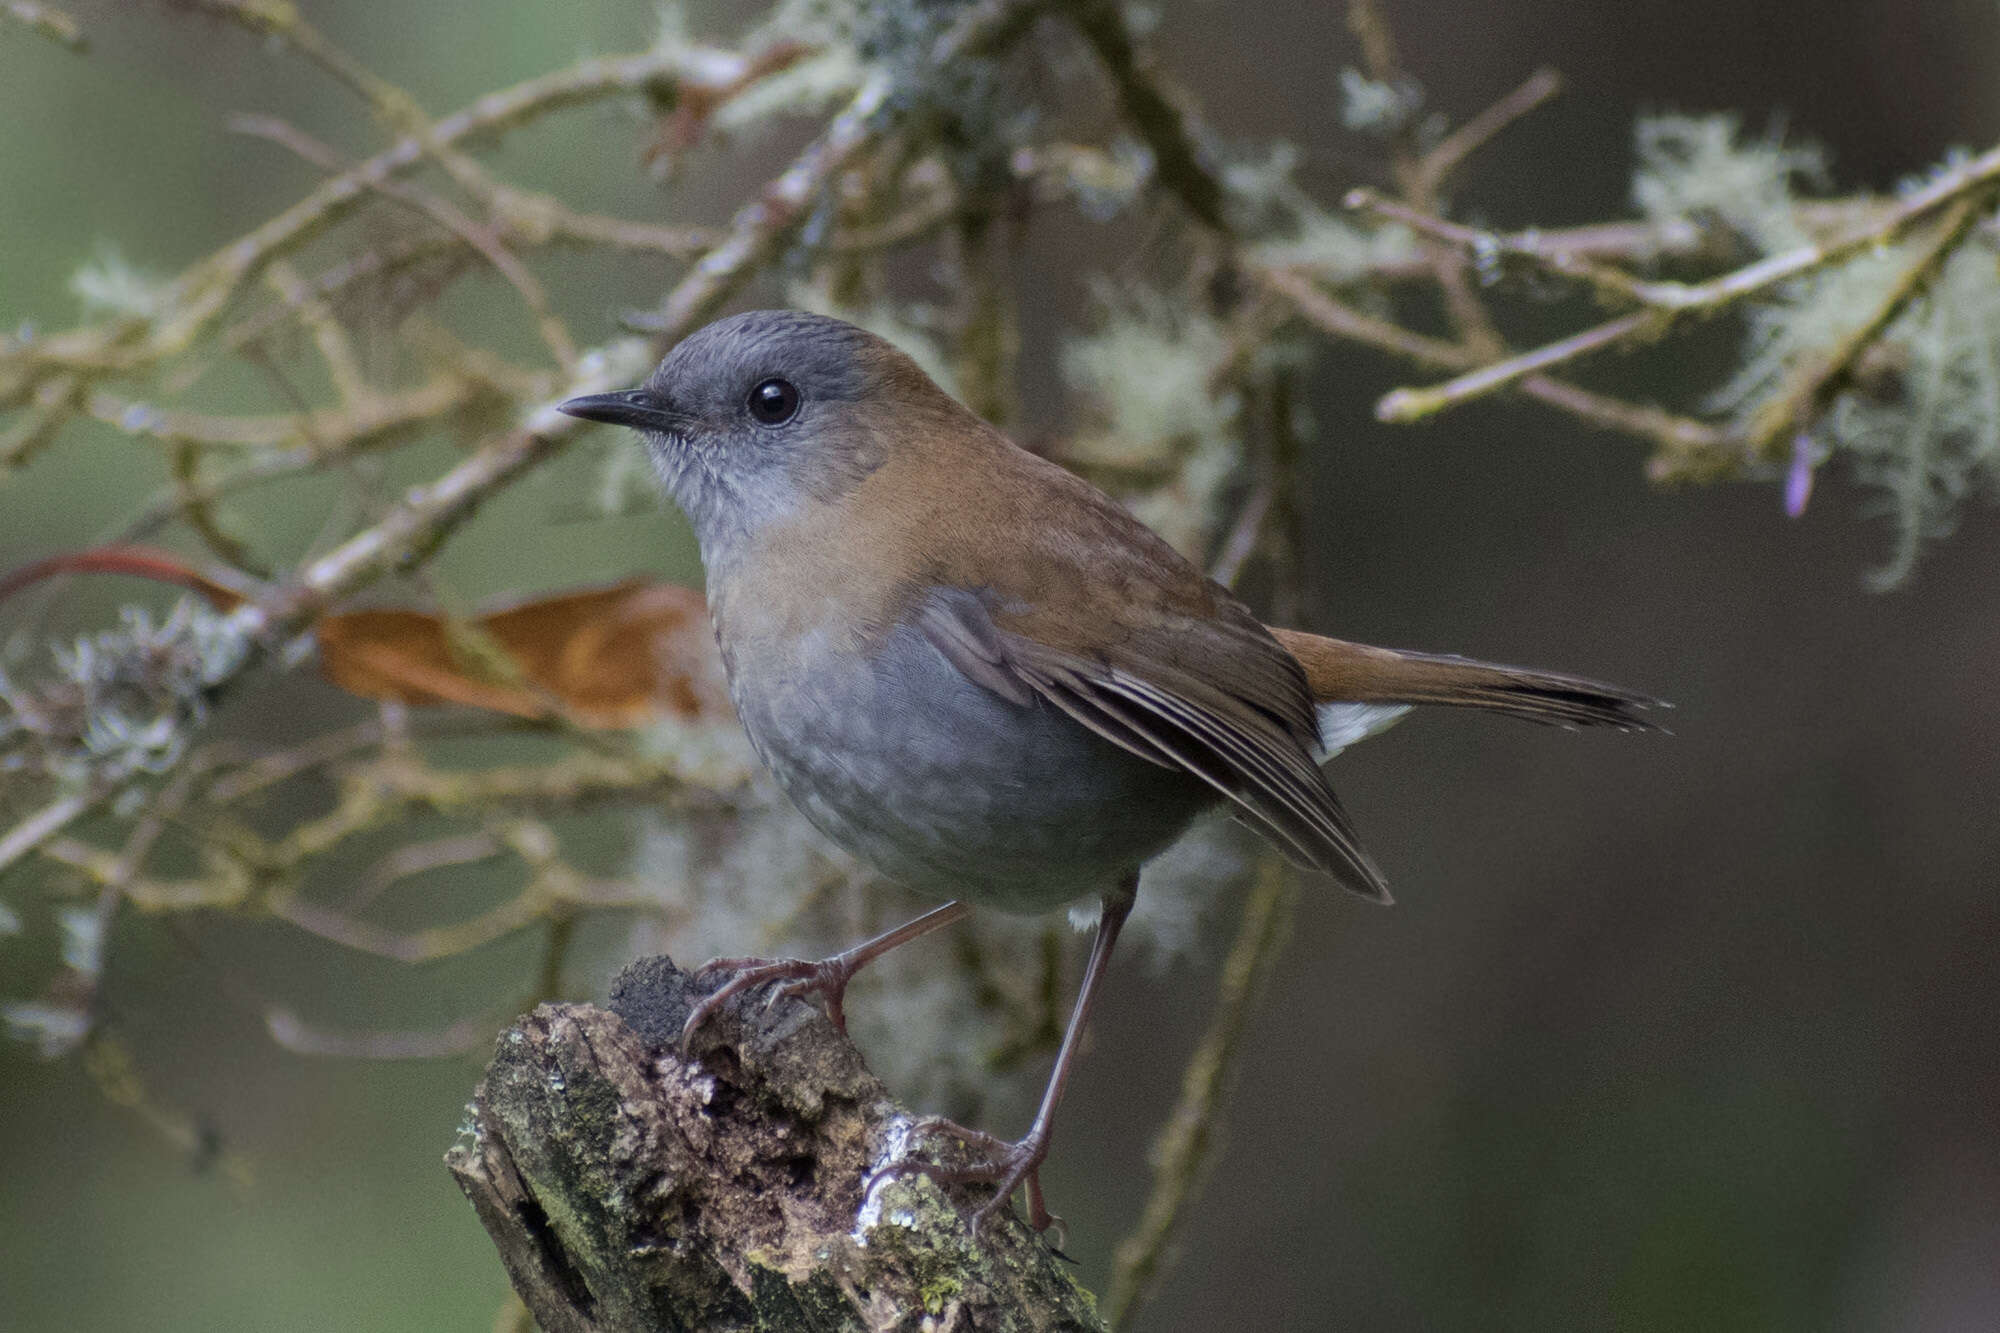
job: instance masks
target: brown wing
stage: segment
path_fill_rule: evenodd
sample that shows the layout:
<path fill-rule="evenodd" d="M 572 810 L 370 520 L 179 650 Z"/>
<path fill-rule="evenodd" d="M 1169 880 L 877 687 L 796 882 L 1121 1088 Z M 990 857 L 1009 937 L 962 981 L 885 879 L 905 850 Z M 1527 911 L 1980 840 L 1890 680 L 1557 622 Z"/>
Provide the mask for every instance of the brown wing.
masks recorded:
<path fill-rule="evenodd" d="M 1088 661 L 1017 637 L 1007 642 L 1015 672 L 1043 697 L 1098 734 L 1142 756 L 1194 774 L 1233 802 L 1238 817 L 1303 867 L 1331 875 L 1362 896 L 1385 902 L 1390 899 L 1380 872 L 1361 849 L 1349 817 L 1300 742 L 1253 703 L 1226 689 L 1141 659 L 1120 664 Z"/>
<path fill-rule="evenodd" d="M 1389 899 L 1380 873 L 1361 850 L 1351 822 L 1311 756 L 1318 738 L 1312 701 L 1301 666 L 1244 606 L 1110 500 L 1061 470 L 1024 454 L 1019 458 L 1039 472 L 1033 521 L 1011 526 L 1004 551 L 942 553 L 930 577 L 956 592 L 923 600 L 915 618 L 932 643 L 970 679 L 1018 703 L 1023 686 L 1113 743 L 1150 761 L 1195 775 L 1233 803 L 1237 815 L 1297 863 L 1376 901 Z"/>

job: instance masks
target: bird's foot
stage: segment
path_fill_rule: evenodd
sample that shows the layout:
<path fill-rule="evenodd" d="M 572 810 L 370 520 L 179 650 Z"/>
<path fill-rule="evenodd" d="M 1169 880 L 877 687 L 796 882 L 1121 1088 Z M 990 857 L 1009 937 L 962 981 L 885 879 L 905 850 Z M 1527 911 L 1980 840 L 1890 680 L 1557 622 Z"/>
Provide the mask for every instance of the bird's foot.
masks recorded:
<path fill-rule="evenodd" d="M 724 958 L 708 961 L 695 971 L 697 979 L 723 973 L 730 974 L 725 982 L 693 1007 L 683 1027 L 681 1043 L 684 1055 L 690 1048 L 695 1034 L 732 996 L 770 982 L 783 982 L 773 993 L 766 1006 L 787 998 L 804 998 L 817 992 L 831 1021 L 845 1035 L 844 992 L 859 964 L 843 954 L 820 960 L 740 958 Z"/>
<path fill-rule="evenodd" d="M 972 1149 L 973 1160 L 953 1165 L 904 1158 L 885 1164 L 869 1175 L 864 1188 L 871 1191 L 882 1181 L 908 1175 L 924 1175 L 944 1185 L 993 1184 L 996 1193 L 972 1215 L 973 1234 L 980 1235 L 990 1220 L 1006 1208 L 1014 1192 L 1025 1185 L 1028 1201 L 1028 1223 L 1038 1234 L 1056 1226 L 1058 1246 L 1064 1238 L 1062 1221 L 1046 1209 L 1038 1169 L 1049 1154 L 1049 1135 L 1040 1128 L 1018 1141 L 1008 1141 L 939 1117 L 926 1117 L 912 1126 L 911 1134 L 935 1133 L 955 1138 Z"/>

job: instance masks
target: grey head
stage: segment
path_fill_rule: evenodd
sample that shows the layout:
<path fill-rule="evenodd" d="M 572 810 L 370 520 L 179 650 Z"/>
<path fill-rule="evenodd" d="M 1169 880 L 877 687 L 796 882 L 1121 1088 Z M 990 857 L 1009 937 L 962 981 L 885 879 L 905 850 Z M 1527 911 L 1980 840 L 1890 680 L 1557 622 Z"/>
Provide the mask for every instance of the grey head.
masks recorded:
<path fill-rule="evenodd" d="M 771 310 L 742 313 L 709 324 L 680 342 L 639 389 L 568 399 L 559 409 L 580 418 L 629 426 L 641 434 L 663 485 L 693 522 L 707 562 L 726 556 L 738 542 L 812 501 L 831 502 L 883 463 L 893 442 L 885 430 L 899 417 L 898 404 L 939 409 L 938 400 L 962 412 L 908 357 L 877 336 L 839 319 L 795 311 Z"/>

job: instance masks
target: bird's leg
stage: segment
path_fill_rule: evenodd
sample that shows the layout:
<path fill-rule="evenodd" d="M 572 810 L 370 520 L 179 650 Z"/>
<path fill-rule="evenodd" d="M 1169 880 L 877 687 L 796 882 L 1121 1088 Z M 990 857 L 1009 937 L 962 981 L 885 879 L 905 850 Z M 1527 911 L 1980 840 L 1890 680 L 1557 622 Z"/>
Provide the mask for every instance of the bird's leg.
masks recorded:
<path fill-rule="evenodd" d="M 723 972 L 731 973 L 727 981 L 693 1008 L 682 1030 L 682 1049 L 685 1054 L 695 1033 L 728 999 L 745 990 L 773 981 L 788 982 L 772 998 L 801 998 L 817 991 L 822 997 L 829 1017 L 844 1035 L 846 1029 L 843 1003 L 846 986 L 857 971 L 893 948 L 952 924 L 970 913 L 970 906 L 954 901 L 833 956 L 815 961 L 796 959 L 725 958 L 710 960 L 695 971 L 697 978 Z"/>
<path fill-rule="evenodd" d="M 938 1118 L 925 1118 L 913 1128 L 944 1133 L 967 1144 L 985 1159 L 957 1167 L 911 1160 L 888 1163 L 872 1174 L 865 1186 L 871 1190 L 878 1181 L 903 1174 L 922 1174 L 946 1184 L 993 1183 L 996 1194 L 974 1214 L 974 1232 L 982 1230 L 991 1217 L 1006 1207 L 1016 1188 L 1027 1187 L 1030 1225 L 1039 1233 L 1059 1221 L 1045 1207 L 1038 1171 L 1049 1152 L 1052 1121 L 1118 935 L 1134 903 L 1137 879 L 1134 874 L 1103 899 L 1100 919 L 1082 984 L 1042 1099 L 1030 1130 L 1020 1141 L 1012 1142 Z"/>

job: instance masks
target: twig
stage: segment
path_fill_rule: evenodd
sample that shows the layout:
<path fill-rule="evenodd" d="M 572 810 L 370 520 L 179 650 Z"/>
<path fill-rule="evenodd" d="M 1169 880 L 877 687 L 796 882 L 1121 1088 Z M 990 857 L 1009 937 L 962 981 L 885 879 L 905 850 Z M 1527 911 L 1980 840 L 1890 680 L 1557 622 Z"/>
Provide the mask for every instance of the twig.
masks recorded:
<path fill-rule="evenodd" d="M 576 211 L 548 196 L 503 188 L 503 202 L 495 220 L 503 243 L 519 248 L 600 247 L 685 260 L 716 246 L 723 234 L 714 228 L 665 226 Z M 322 272 L 297 292 L 302 300 L 327 300 L 344 295 L 350 289 L 425 263 L 464 252 L 462 240 L 454 234 L 429 232 L 403 239 L 392 248 L 367 250 Z M 264 333 L 288 312 L 265 311 L 232 327 L 221 341 L 232 351 Z"/>
<path fill-rule="evenodd" d="M 1371 79 L 1385 84 L 1395 83 L 1404 77 L 1392 32 L 1373 0 L 1349 0 L 1347 7 L 1347 25 L 1362 47 L 1364 65 Z"/>
<path fill-rule="evenodd" d="M 426 143 L 407 137 L 345 173 L 323 183 L 295 205 L 185 271 L 169 285 L 161 305 L 173 314 L 155 323 L 125 319 L 26 342 L 11 340 L 0 346 L 0 371 L 16 360 L 43 374 L 65 370 L 94 374 L 138 369 L 185 349 L 218 317 L 242 283 L 260 273 L 270 262 L 301 247 L 349 215 L 373 193 L 373 183 L 410 170 L 426 158 Z M 596 58 L 486 95 L 432 126 L 431 145 L 453 145 L 493 139 L 553 112 L 613 97 L 643 92 L 668 97 L 677 89 L 729 83 L 745 57 L 707 47 L 655 49 L 638 55 Z"/>
<path fill-rule="evenodd" d="M 81 53 L 87 50 L 88 42 L 81 27 L 74 18 L 60 10 L 28 0 L 6 0 L 0 7 L 0 12 L 75 52 Z"/>
<path fill-rule="evenodd" d="M 261 450 L 292 444 L 310 446 L 315 460 L 327 460 L 338 454 L 358 452 L 389 438 L 466 410 L 494 390 L 468 377 L 445 375 L 403 393 L 378 397 L 371 395 L 352 406 L 314 411 L 249 415 L 210 415 L 165 411 L 104 392 L 93 393 L 85 405 L 88 416 L 129 434 L 175 445 L 190 444 L 213 450 Z"/>
<path fill-rule="evenodd" d="M 1129 31 L 1122 6 L 1112 0 L 1077 0 L 1067 6 L 1070 17 L 1110 75 L 1126 117 L 1153 153 L 1156 178 L 1203 224 L 1223 234 L 1231 231 L 1224 211 L 1225 195 L 1218 177 L 1202 162 L 1187 115 L 1163 90 Z"/>
<path fill-rule="evenodd" d="M 1175 1232 L 1187 1206 L 1210 1170 L 1216 1145 L 1215 1126 L 1258 995 L 1286 940 L 1297 892 L 1291 874 L 1275 856 L 1261 857 L 1258 874 L 1245 903 L 1242 920 L 1219 979 L 1217 1004 L 1201 1040 L 1184 1069 L 1179 1097 L 1155 1140 L 1152 1152 L 1153 1184 L 1138 1224 L 1117 1246 L 1110 1285 L 1104 1306 L 1108 1323 L 1123 1328 L 1154 1291 Z"/>
<path fill-rule="evenodd" d="M 36 388 L 33 402 L 5 432 L 0 434 L 0 471 L 22 467 L 51 442 L 68 418 L 84 388 L 85 381 L 83 375 L 66 373 L 49 377 Z"/>
<path fill-rule="evenodd" d="M 889 72 L 878 70 L 870 75 L 848 104 L 782 175 L 734 215 L 727 234 L 666 297 L 657 312 L 628 319 L 634 328 L 653 334 L 655 349 L 669 348 L 716 311 L 760 267 L 779 252 L 803 224 L 810 205 L 839 172 L 878 142 L 907 110 L 891 102 L 896 83 Z M 982 55 L 1019 34 L 1050 0 L 980 0 L 938 41 L 930 64 L 940 68 Z"/>
<path fill-rule="evenodd" d="M 1550 243 L 1545 234 L 1534 232 L 1510 234 L 1497 233 L 1452 222 L 1387 197 L 1367 186 L 1351 190 L 1343 199 L 1343 207 L 1366 212 L 1403 225 L 1422 236 L 1459 248 L 1476 258 L 1497 257 L 1523 259 L 1560 276 L 1586 281 L 1602 293 L 1636 303 L 1644 303 L 1643 282 L 1620 270 L 1594 261 L 1586 256 Z"/>
<path fill-rule="evenodd" d="M 1750 424 L 1745 442 L 1752 457 L 1772 457 L 1778 443 L 1809 424 L 1850 380 L 1859 359 L 1929 285 L 1947 259 L 1967 239 L 1991 202 L 1991 192 L 1960 199 L 1940 223 L 1936 233 L 1911 259 L 1867 318 L 1847 333 L 1791 391 L 1762 406 Z"/>
<path fill-rule="evenodd" d="M 266 285 L 310 334 L 337 397 L 344 406 L 353 406 L 373 397 L 350 338 L 322 294 L 303 280 L 289 262 L 279 260 L 270 265 L 263 278 Z"/>
<path fill-rule="evenodd" d="M 963 205 L 955 190 L 941 187 L 922 204 L 877 224 L 844 229 L 836 233 L 826 244 L 828 253 L 842 256 L 874 253 L 897 248 L 926 238 L 938 232 L 959 214 Z"/>
<path fill-rule="evenodd" d="M 507 851 L 506 845 L 489 831 L 447 836 L 401 846 L 381 858 L 358 882 L 353 891 L 343 899 L 340 910 L 350 916 L 367 908 L 402 880 L 442 869 L 473 864 L 500 856 Z"/>
<path fill-rule="evenodd" d="M 309 1024 L 288 1008 L 273 1005 L 262 1012 L 266 1030 L 277 1046 L 304 1055 L 383 1060 L 432 1059 L 463 1054 L 490 1044 L 495 1024 L 493 1015 L 464 1019 L 442 1029 L 399 1031 L 341 1031 Z"/>
<path fill-rule="evenodd" d="M 1523 395 L 1564 412 L 1594 426 L 1651 441 L 1665 453 L 1733 449 L 1740 443 L 1733 428 L 1712 424 L 1651 405 L 1634 403 L 1540 374 L 1523 380 L 1518 387 Z"/>
<path fill-rule="evenodd" d="M 577 350 L 563 322 L 552 313 L 541 281 L 508 250 L 492 228 L 478 224 L 436 194 L 386 177 L 370 181 L 371 189 L 430 218 L 480 255 L 513 286 L 530 310 L 545 345 L 565 373 L 573 373 Z M 272 141 L 331 174 L 353 170 L 334 150 L 275 116 L 241 115 L 230 118 L 228 125 L 233 132 Z"/>
<path fill-rule="evenodd" d="M 482 913 L 445 925 L 408 932 L 393 931 L 324 906 L 287 895 L 275 897 L 266 904 L 271 915 L 309 934 L 350 949 L 412 966 L 472 952 L 543 919 L 549 901 L 539 887 L 532 885 L 515 896 Z"/>
<path fill-rule="evenodd" d="M 600 246 L 635 253 L 652 253 L 678 260 L 690 259 L 716 245 L 721 235 L 714 228 L 652 224 L 575 210 L 549 195 L 506 189 L 496 220 L 504 238 L 516 244 Z"/>
<path fill-rule="evenodd" d="M 1321 330 L 1333 336 L 1370 345 L 1425 366 L 1451 368 L 1471 363 L 1472 355 L 1456 343 L 1426 335 L 1359 311 L 1319 289 L 1305 273 L 1280 266 L 1254 269 L 1255 278 L 1282 297 Z"/>
<path fill-rule="evenodd" d="M 1547 368 L 1566 363 L 1641 333 L 1656 334 L 1663 331 L 1672 317 L 1660 311 L 1643 310 L 1620 317 L 1570 337 L 1480 368 L 1433 388 L 1401 388 L 1381 397 L 1376 406 L 1376 418 L 1387 423 L 1408 423 L 1512 385 Z"/>
<path fill-rule="evenodd" d="M 547 931 L 532 997 L 536 1003 L 552 1002 L 562 998 L 564 968 L 570 951 L 575 943 L 577 914 L 558 902 L 546 913 Z"/>
<path fill-rule="evenodd" d="M 286 0 L 180 0 L 188 8 L 235 24 L 255 36 L 272 39 L 298 52 L 365 101 L 400 134 L 412 132 L 411 118 L 422 118 L 412 98 L 353 59 L 310 24 L 296 6 Z"/>
<path fill-rule="evenodd" d="M 437 129 L 414 96 L 366 68 L 320 32 L 291 3 L 275 4 L 267 0 L 191 0 L 197 7 L 233 21 L 255 33 L 278 37 L 363 99 L 390 131 L 416 140 L 461 188 L 484 204 L 490 217 L 486 228 L 473 228 L 467 238 L 484 252 L 477 239 L 481 233 L 500 230 L 505 214 L 537 207 L 562 207 L 544 196 L 531 200 L 497 182 L 484 168 L 439 137 Z M 727 101 L 759 80 L 790 66 L 807 52 L 797 44 L 782 43 L 731 63 L 728 80 L 697 95 L 691 89 L 684 101 L 700 101 L 712 107 Z M 546 302 L 535 307 L 545 340 L 551 336 Z M 568 371 L 571 360 L 558 353 L 558 362 Z M 567 346 L 567 335 L 557 326 L 561 344 Z M 496 261 L 512 282 L 517 278 Z"/>
<path fill-rule="evenodd" d="M 231 870 L 204 878 L 170 879 L 132 874 L 122 885 L 121 898 L 147 913 L 176 913 L 200 910 L 238 908 L 247 900 L 253 887 L 248 877 Z M 100 888 L 113 883 L 126 873 L 121 855 L 75 838 L 56 838 L 40 849 L 44 859 L 79 872 Z"/>
<path fill-rule="evenodd" d="M 1019 334 L 1014 285 L 1003 280 L 1012 251 L 1004 221 L 989 210 L 962 213 L 952 249 L 959 303 L 956 368 L 958 394 L 981 418 L 1004 428 L 1016 413 Z"/>
<path fill-rule="evenodd" d="M 654 334 L 656 347 L 668 348 L 711 315 L 763 264 L 784 246 L 804 222 L 808 206 L 840 169 L 876 142 L 886 127 L 886 112 L 893 82 L 886 72 L 872 74 L 849 104 L 790 168 L 735 214 L 726 237 L 669 293 L 657 313 L 627 318 L 630 327 Z"/>
<path fill-rule="evenodd" d="M 1526 353 L 1495 362 L 1441 385 L 1393 390 L 1377 403 L 1377 417 L 1388 422 L 1409 422 L 1479 398 L 1537 372 L 1637 336 L 1655 336 L 1689 313 L 1709 314 L 1791 280 L 1892 241 L 1937 210 L 2000 182 L 2000 148 L 1993 148 L 1899 200 L 1882 218 L 1832 241 L 1810 243 L 1758 261 L 1703 283 L 1647 282 L 1633 284 L 1633 294 L 1649 307 Z"/>
<path fill-rule="evenodd" d="M 99 1028 L 90 1035 L 83 1046 L 83 1067 L 108 1102 L 131 1111 L 201 1169 L 216 1171 L 238 1189 L 247 1188 L 251 1182 L 249 1168 L 241 1158 L 222 1149 L 213 1127 L 157 1100 L 145 1084 L 129 1049 L 114 1035 Z"/>
<path fill-rule="evenodd" d="M 1435 197 L 1451 174 L 1471 155 L 1513 123 L 1527 115 L 1560 92 L 1563 83 L 1560 74 L 1552 68 L 1544 67 L 1533 72 L 1520 86 L 1458 127 L 1422 157 L 1416 167 L 1418 192 L 1425 197 Z"/>
<path fill-rule="evenodd" d="M 88 789 L 63 795 L 17 823 L 0 839 L 0 874 L 22 857 L 34 851 L 65 827 L 100 804 L 109 794 L 104 789 Z"/>
<path fill-rule="evenodd" d="M 1433 369 L 1450 370 L 1471 366 L 1472 357 L 1461 345 L 1420 334 L 1356 310 L 1318 288 L 1304 272 L 1282 268 L 1257 269 L 1258 280 L 1283 296 L 1302 317 L 1332 336 L 1369 345 Z M 1724 447 L 1736 437 L 1729 430 L 1648 405 L 1635 404 L 1544 375 L 1532 375 L 1516 384 L 1515 391 L 1594 425 L 1652 441 L 1664 451 L 1684 451 Z"/>
<path fill-rule="evenodd" d="M 383 743 L 386 731 L 379 719 L 372 719 L 348 728 L 319 735 L 296 746 L 257 755 L 216 780 L 203 793 L 205 800 L 214 805 L 229 805 L 303 773 L 320 768 L 356 752 Z"/>
<path fill-rule="evenodd" d="M 1429 246 L 1427 258 L 1457 340 L 1480 362 L 1503 355 L 1505 344 L 1473 286 L 1461 256 Z M 1419 147 L 1415 116 L 1396 126 L 1391 140 L 1393 177 L 1405 202 L 1422 213 L 1437 212 L 1437 192 L 1451 164 L 1435 170 Z M 1401 67 L 1391 27 L 1374 0 L 1348 0 L 1348 25 L 1361 43 L 1370 78 L 1385 85 L 1404 88 L 1414 83 Z M 1494 133 L 1515 117 L 1501 110 L 1474 120 L 1491 120 Z"/>
<path fill-rule="evenodd" d="M 1210 571 L 1210 577 L 1225 587 L 1233 587 L 1261 541 L 1264 522 L 1270 513 L 1274 499 L 1274 485 L 1267 468 L 1257 475 Z"/>

